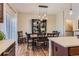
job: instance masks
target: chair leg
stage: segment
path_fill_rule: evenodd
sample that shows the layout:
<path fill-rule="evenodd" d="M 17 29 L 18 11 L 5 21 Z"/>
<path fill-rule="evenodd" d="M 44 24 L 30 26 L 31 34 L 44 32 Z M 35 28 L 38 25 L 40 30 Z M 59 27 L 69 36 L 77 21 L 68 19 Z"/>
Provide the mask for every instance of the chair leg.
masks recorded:
<path fill-rule="evenodd" d="M 29 47 L 29 41 L 27 39 L 27 50 Z"/>
<path fill-rule="evenodd" d="M 36 44 L 36 43 L 33 39 L 32 44 L 32 50 L 35 50 Z"/>

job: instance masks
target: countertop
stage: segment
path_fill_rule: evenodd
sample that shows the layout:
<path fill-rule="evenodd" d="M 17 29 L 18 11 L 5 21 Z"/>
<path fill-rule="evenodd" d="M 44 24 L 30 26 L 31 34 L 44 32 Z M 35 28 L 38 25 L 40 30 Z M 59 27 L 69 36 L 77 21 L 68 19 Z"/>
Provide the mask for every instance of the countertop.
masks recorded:
<path fill-rule="evenodd" d="M 79 39 L 76 37 L 58 37 L 54 38 L 50 38 L 48 39 L 64 47 L 72 47 L 79 46 Z"/>
<path fill-rule="evenodd" d="M 0 43 L 0 55 L 10 46 L 16 41 L 12 40 L 1 40 Z"/>

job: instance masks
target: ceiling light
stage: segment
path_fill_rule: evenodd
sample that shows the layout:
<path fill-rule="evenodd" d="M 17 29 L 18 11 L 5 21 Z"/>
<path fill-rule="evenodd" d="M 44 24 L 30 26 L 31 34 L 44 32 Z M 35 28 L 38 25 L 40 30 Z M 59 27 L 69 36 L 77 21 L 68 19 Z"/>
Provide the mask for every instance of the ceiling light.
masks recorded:
<path fill-rule="evenodd" d="M 48 6 L 44 5 L 39 5 L 39 7 L 44 8 L 48 8 Z"/>
<path fill-rule="evenodd" d="M 38 6 L 39 8 L 39 12 L 40 20 L 47 19 L 48 19 L 47 16 L 47 10 L 48 6 L 44 5 L 40 5 Z M 42 12 L 43 15 L 41 15 Z"/>
<path fill-rule="evenodd" d="M 70 9 L 69 14 L 72 15 L 72 4 L 70 4 Z"/>

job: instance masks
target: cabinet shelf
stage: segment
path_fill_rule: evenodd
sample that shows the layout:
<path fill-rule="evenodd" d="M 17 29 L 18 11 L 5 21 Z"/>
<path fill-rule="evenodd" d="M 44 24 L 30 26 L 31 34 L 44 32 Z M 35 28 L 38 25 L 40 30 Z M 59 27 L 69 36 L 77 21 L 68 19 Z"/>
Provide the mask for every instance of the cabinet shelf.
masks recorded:
<path fill-rule="evenodd" d="M 39 19 L 32 19 L 32 33 L 38 33 L 36 32 L 41 33 L 45 32 L 46 34 L 46 32 L 47 28 L 46 30 L 47 24 L 47 20 L 40 21 L 42 20 Z M 45 29 L 43 30 L 40 29 Z"/>

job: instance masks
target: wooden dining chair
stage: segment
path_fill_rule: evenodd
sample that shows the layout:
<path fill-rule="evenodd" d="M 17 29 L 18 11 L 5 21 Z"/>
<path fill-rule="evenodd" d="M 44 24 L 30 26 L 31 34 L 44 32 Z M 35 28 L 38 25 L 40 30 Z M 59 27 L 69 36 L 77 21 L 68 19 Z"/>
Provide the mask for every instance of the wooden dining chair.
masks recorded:
<path fill-rule="evenodd" d="M 18 43 L 20 43 L 20 44 L 25 42 L 26 40 L 24 36 L 23 38 L 23 31 L 18 31 Z"/>
<path fill-rule="evenodd" d="M 38 34 L 37 45 L 39 47 L 45 47 L 46 41 L 47 43 L 47 38 L 45 33 L 43 34 Z"/>
<path fill-rule="evenodd" d="M 53 37 L 59 37 L 60 32 L 56 31 L 51 32 L 53 33 Z"/>
<path fill-rule="evenodd" d="M 26 37 L 27 47 L 28 49 L 31 44 L 32 46 L 32 43 L 31 34 L 28 34 L 26 31 L 25 35 L 26 33 Z"/>

